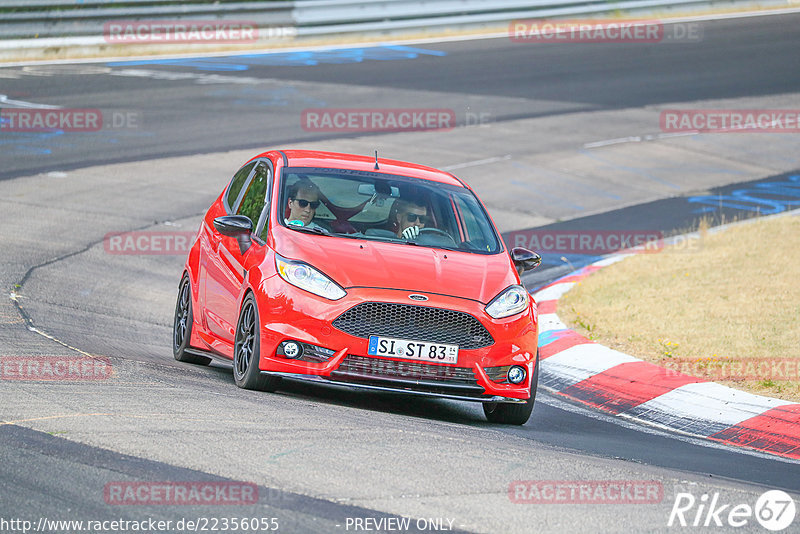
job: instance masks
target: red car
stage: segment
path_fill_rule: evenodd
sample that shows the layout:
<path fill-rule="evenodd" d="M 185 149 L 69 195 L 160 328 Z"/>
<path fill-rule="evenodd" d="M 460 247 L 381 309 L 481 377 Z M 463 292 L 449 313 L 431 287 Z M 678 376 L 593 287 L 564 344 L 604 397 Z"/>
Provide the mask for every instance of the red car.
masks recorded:
<path fill-rule="evenodd" d="M 521 247 L 508 252 L 481 202 L 467 185 L 451 174 L 420 165 L 362 156 L 312 151 L 287 150 L 262 153 L 243 166 L 208 210 L 187 259 L 179 290 L 174 323 L 174 355 L 178 361 L 207 364 L 214 358 L 232 361 L 235 384 L 241 388 L 274 391 L 285 378 L 436 397 L 481 402 L 489 421 L 523 425 L 531 415 L 538 381 L 537 318 L 534 301 L 520 283 L 519 274 L 540 264 L 540 256 Z"/>

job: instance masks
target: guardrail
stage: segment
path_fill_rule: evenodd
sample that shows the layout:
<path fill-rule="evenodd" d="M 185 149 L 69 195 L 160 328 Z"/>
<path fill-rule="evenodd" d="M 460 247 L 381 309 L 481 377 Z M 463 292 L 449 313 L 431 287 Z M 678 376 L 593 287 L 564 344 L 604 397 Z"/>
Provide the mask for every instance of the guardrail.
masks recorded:
<path fill-rule="evenodd" d="M 624 0 L 612 3 L 606 0 L 496 0 L 490 2 L 482 0 L 389 0 L 377 2 L 370 2 L 351 0 L 310 0 L 297 2 L 293 14 L 296 21 L 297 35 L 302 36 L 362 32 L 386 32 L 402 30 L 454 27 L 458 28 L 502 25 L 516 19 L 525 19 L 570 16 L 587 16 L 608 13 L 630 12 L 635 10 L 659 8 L 666 9 L 690 4 L 709 5 L 711 0 Z M 733 0 L 743 4 L 748 2 L 741 0 Z"/>
<path fill-rule="evenodd" d="M 624 0 L 614 2 L 603 0 L 296 0 L 292 1 L 232 0 L 126 0 L 116 3 L 105 0 L 0 0 L 0 40 L 102 36 L 104 24 L 109 21 L 166 20 L 229 20 L 246 21 L 261 27 L 290 27 L 296 29 L 291 33 L 300 37 L 355 33 L 382 33 L 448 27 L 462 28 L 466 27 L 497 26 L 515 19 L 590 16 L 621 13 L 634 14 L 649 11 L 667 12 L 671 9 L 760 6 L 786 5 L 786 0 Z"/>
<path fill-rule="evenodd" d="M 0 0 L 0 39 L 24 39 L 50 37 L 93 36 L 102 36 L 105 22 L 110 21 L 165 20 L 245 20 L 259 26 L 294 26 L 292 11 L 296 2 L 286 1 L 261 1 L 211 2 L 199 0 L 178 2 L 174 0 L 124 0 L 124 8 L 111 3 L 89 0 L 78 2 L 74 0 Z"/>

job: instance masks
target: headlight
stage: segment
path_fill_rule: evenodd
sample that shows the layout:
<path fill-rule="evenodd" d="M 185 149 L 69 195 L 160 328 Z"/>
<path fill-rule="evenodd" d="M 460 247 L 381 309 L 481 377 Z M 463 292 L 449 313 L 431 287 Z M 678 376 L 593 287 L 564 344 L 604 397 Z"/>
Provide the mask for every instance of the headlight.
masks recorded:
<path fill-rule="evenodd" d="M 346 291 L 337 284 L 317 270 L 304 262 L 289 260 L 276 254 L 276 265 L 279 275 L 287 282 L 302 289 L 331 300 L 336 300 L 340 299 L 346 295 Z"/>
<path fill-rule="evenodd" d="M 493 299 L 486 307 L 486 312 L 491 316 L 496 319 L 507 317 L 521 312 L 527 309 L 529 300 L 529 296 L 527 291 L 523 286 L 515 285 L 506 289 Z"/>

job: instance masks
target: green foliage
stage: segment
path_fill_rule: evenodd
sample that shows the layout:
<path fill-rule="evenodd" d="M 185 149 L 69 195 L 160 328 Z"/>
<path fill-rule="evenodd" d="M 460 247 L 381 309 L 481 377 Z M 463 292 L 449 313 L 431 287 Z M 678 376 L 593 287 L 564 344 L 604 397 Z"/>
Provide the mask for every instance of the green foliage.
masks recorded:
<path fill-rule="evenodd" d="M 255 175 L 247 188 L 247 192 L 242 200 L 242 204 L 239 208 L 239 215 L 243 215 L 253 221 L 253 230 L 258 223 L 258 219 L 261 214 L 261 210 L 264 209 L 264 202 L 267 192 L 267 187 L 269 183 L 269 170 L 266 165 L 259 165 Z"/>
<path fill-rule="evenodd" d="M 265 196 L 268 183 L 267 173 L 257 172 L 256 176 L 254 177 L 242 202 L 238 213 L 248 217 L 253 223 L 254 229 L 257 224 L 260 215 L 265 203 Z"/>

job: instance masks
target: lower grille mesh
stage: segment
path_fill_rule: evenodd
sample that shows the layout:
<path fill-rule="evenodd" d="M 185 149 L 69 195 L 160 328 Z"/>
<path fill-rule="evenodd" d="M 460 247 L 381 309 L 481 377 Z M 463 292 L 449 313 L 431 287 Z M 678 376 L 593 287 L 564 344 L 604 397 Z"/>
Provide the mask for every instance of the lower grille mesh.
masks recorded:
<path fill-rule="evenodd" d="M 413 381 L 419 380 L 429 382 L 456 385 L 474 386 L 478 383 L 472 368 L 444 366 L 440 365 L 424 364 L 411 361 L 407 362 L 353 355 L 347 355 L 334 374 L 354 374 L 366 377 L 399 379 Z"/>
<path fill-rule="evenodd" d="M 477 349 L 493 344 L 494 340 L 484 326 L 474 317 L 466 313 L 438 308 L 402 304 L 370 302 L 359 304 L 348 310 L 332 322 L 334 327 L 356 337 L 367 338 L 372 335 L 438 343 L 458 344 L 460 349 Z"/>

